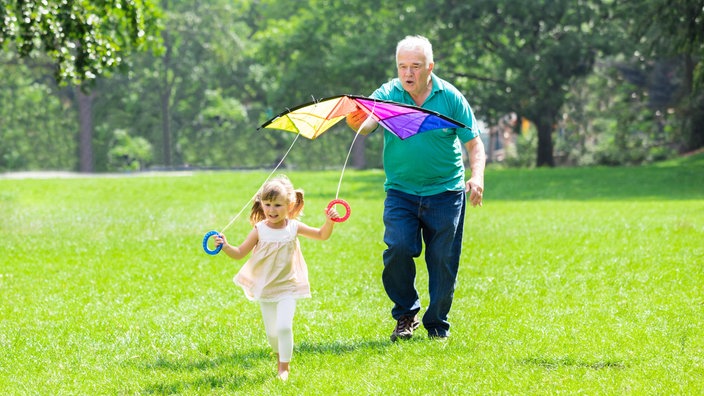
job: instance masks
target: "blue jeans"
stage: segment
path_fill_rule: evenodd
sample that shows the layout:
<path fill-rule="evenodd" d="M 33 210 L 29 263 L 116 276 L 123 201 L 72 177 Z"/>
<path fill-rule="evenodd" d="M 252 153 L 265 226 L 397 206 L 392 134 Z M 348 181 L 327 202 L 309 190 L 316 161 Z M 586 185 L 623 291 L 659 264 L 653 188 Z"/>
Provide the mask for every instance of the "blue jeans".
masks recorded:
<path fill-rule="evenodd" d="M 388 248 L 383 252 L 384 269 L 382 275 L 382 280 L 387 294 L 394 304 L 391 314 L 396 320 L 405 315 L 415 316 L 421 308 L 419 296 L 415 286 L 416 270 L 414 258 L 419 257 L 422 251 L 422 243 L 425 242 L 425 258 L 429 279 L 429 305 L 422 319 L 424 326 L 429 333 L 435 335 L 449 335 L 450 324 L 447 319 L 453 299 L 460 258 L 466 202 L 465 191 L 450 191 L 431 196 L 419 196 L 407 194 L 396 190 L 387 190 L 383 218 L 385 226 L 384 241 Z"/>

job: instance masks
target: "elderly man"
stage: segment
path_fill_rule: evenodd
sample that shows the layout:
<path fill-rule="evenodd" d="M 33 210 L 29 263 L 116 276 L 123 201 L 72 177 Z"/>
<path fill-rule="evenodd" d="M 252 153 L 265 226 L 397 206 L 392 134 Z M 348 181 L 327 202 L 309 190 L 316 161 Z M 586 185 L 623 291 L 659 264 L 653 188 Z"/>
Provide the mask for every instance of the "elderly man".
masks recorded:
<path fill-rule="evenodd" d="M 411 338 L 419 324 L 420 298 L 414 284 L 416 275 L 415 258 L 420 256 L 425 242 L 425 260 L 429 277 L 429 304 L 422 318 L 422 322 L 430 338 L 444 339 L 450 335 L 448 316 L 453 300 L 460 258 L 467 192 L 471 206 L 481 206 L 484 184 L 485 153 L 471 108 L 466 99 L 455 87 L 433 73 L 434 63 L 431 43 L 423 36 L 408 36 L 398 43 L 396 53 L 398 77 L 379 87 L 371 96 L 375 98 L 414 105 L 432 110 L 459 121 L 472 129 L 457 128 L 428 131 L 403 140 L 388 131 L 384 135 L 383 163 L 386 174 L 385 188 L 386 194 L 383 218 L 385 227 L 384 241 L 388 247 L 383 254 L 384 268 L 382 278 L 385 290 L 394 305 L 391 313 L 397 324 L 391 336 L 392 341 Z M 348 115 L 347 122 L 352 129 L 367 135 L 379 126 L 361 110 Z M 465 170 L 462 154 L 462 144 L 468 153 L 470 176 L 465 183 Z"/>

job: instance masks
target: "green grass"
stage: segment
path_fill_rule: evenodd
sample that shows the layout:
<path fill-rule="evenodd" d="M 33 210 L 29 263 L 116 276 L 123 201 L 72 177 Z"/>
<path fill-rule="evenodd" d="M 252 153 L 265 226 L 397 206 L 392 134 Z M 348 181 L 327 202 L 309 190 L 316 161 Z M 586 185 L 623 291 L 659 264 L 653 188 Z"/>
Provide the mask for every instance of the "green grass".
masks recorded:
<path fill-rule="evenodd" d="M 411 341 L 391 344 L 387 338 L 393 328 L 389 302 L 381 286 L 383 174 L 377 171 L 346 171 L 340 195 L 352 205 L 352 216 L 325 242 L 302 239 L 314 296 L 299 303 L 294 326 L 296 348 L 289 382 L 275 380 L 275 363 L 266 342 L 257 305 L 246 300 L 231 280 L 241 264 L 222 255 L 208 256 L 201 250 L 201 237 L 209 230 L 222 228 L 249 200 L 268 173 L 199 173 L 189 176 L 155 174 L 42 180 L 0 179 L 0 393 L 13 395 L 178 394 L 576 394 L 632 395 L 704 394 L 704 156 L 647 167 L 574 169 L 488 170 L 485 207 L 468 211 L 462 264 L 451 318 L 453 336 L 446 342 L 430 341 L 421 329 Z M 334 197 L 339 173 L 288 172 L 294 183 L 306 191 L 305 223 L 320 225 L 327 202 Z M 248 231 L 247 211 L 226 231 L 230 241 L 240 241 Z M 427 305 L 425 269 L 419 260 L 419 288 Z"/>

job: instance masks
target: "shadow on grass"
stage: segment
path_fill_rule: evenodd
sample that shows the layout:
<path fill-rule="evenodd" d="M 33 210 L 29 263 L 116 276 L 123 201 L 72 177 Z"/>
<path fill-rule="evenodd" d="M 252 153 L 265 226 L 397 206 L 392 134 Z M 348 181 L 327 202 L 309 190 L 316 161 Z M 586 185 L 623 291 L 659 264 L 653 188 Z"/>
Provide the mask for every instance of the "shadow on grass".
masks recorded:
<path fill-rule="evenodd" d="M 378 352 L 382 351 L 391 345 L 391 341 L 371 340 L 359 340 L 361 341 L 349 342 L 341 342 L 337 341 L 326 343 L 317 343 L 303 342 L 296 346 L 295 351 L 302 354 L 325 354 L 340 355 L 353 352 L 360 350 L 364 350 Z"/>
<path fill-rule="evenodd" d="M 185 359 L 157 357 L 154 361 L 139 365 L 151 378 L 172 378 L 173 380 L 158 381 L 144 388 L 141 393 L 152 394 L 178 394 L 199 391 L 215 390 L 236 391 L 249 386 L 265 383 L 274 379 L 274 371 L 275 359 L 268 348 L 264 348 L 240 352 L 230 355 L 201 359 Z M 294 355 L 317 354 L 326 354 L 339 355 L 362 350 L 380 352 L 391 345 L 391 341 L 369 340 L 361 340 L 352 342 L 337 342 L 319 343 L 303 342 L 296 345 Z M 257 367 L 263 364 L 271 364 L 271 372 L 264 372 Z M 198 372 L 193 380 L 192 372 Z M 181 380 L 176 379 L 184 377 L 190 378 Z"/>
<path fill-rule="evenodd" d="M 146 394 L 159 394 L 159 395 L 188 393 L 190 391 L 200 391 L 206 393 L 210 390 L 223 390 L 233 392 L 239 390 L 245 385 L 255 383 L 264 383 L 271 378 L 260 374 L 258 377 L 254 377 L 245 375 L 235 375 L 223 374 L 221 375 L 206 375 L 193 381 L 176 381 L 169 383 L 156 383 L 145 388 L 141 393 Z"/>
<path fill-rule="evenodd" d="M 561 357 L 557 358 L 543 357 L 533 357 L 521 360 L 520 359 L 519 363 L 530 366 L 535 366 L 551 370 L 562 368 L 567 368 L 571 367 L 584 368 L 596 370 L 605 369 L 625 369 L 626 365 L 622 361 L 614 360 L 601 360 L 592 362 L 570 357 Z"/>
<path fill-rule="evenodd" d="M 139 366 L 153 378 L 167 378 L 166 380 L 156 382 L 146 387 L 141 393 L 152 394 L 178 394 L 195 390 L 211 390 L 215 389 L 233 391 L 240 389 L 247 385 L 264 383 L 272 378 L 253 369 L 262 361 L 272 361 L 271 355 L 267 349 L 257 349 L 230 355 L 201 359 L 173 359 L 160 356 L 153 361 Z M 203 373 L 194 379 L 192 372 Z M 188 380 L 178 380 L 178 378 L 188 377 Z M 167 372 L 165 376 L 161 374 Z M 172 378 L 170 382 L 168 378 Z"/>

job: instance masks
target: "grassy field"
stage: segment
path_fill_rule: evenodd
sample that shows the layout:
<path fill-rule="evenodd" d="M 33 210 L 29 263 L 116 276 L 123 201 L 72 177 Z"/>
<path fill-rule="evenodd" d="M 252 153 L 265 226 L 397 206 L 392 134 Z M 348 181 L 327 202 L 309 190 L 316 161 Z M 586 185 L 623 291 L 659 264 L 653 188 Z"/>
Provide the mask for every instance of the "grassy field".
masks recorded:
<path fill-rule="evenodd" d="M 352 216 L 325 242 L 302 239 L 314 296 L 299 303 L 294 326 L 296 346 L 289 382 L 275 380 L 275 363 L 265 339 L 257 304 L 247 301 L 231 279 L 243 262 L 204 254 L 200 240 L 207 231 L 224 227 L 247 202 L 267 176 L 266 172 L 234 173 L 158 174 L 19 180 L 0 177 L 0 393 L 12 395 L 254 394 L 266 395 L 477 394 L 704 395 L 704 157 L 700 156 L 648 167 L 572 169 L 488 170 L 484 208 L 468 210 L 463 256 L 455 302 L 451 313 L 452 335 L 447 342 L 430 341 L 421 329 L 412 340 L 391 344 L 391 306 L 381 286 L 383 174 L 377 171 L 347 171 L 340 196 L 352 205 Z M 292 172 L 287 175 L 306 192 L 305 222 L 320 226 L 327 201 L 334 198 L 339 172 Z M 225 232 L 233 243 L 240 241 L 248 231 L 247 212 Z M 425 264 L 420 259 L 418 286 L 427 305 Z"/>

